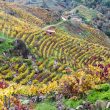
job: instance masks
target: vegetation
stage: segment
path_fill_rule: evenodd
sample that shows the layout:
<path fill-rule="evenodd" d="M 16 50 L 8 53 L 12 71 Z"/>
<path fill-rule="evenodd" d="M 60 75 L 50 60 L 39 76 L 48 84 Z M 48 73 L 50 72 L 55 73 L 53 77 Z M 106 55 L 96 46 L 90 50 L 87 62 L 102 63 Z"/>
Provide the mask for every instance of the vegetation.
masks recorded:
<path fill-rule="evenodd" d="M 13 44 L 14 39 L 10 38 L 6 35 L 2 33 L 0 33 L 0 37 L 1 41 L 0 46 L 0 54 L 7 51 L 12 48 L 13 48 L 12 42 Z"/>
<path fill-rule="evenodd" d="M 73 10 L 76 11 L 77 15 L 78 13 L 80 17 L 81 16 L 85 21 L 86 22 L 90 23 L 92 20 L 94 18 L 102 14 L 96 11 L 97 10 L 90 9 L 82 5 L 81 5 L 77 7 Z M 84 12 L 85 12 L 85 13 L 84 14 Z"/>
<path fill-rule="evenodd" d="M 48 29 L 44 31 L 41 27 L 46 24 L 44 23 L 45 19 L 42 18 L 43 15 L 38 18 L 34 16 L 35 12 L 34 13 L 35 8 L 30 8 L 20 7 L 19 5 L 12 3 L 3 2 L 3 5 L 0 4 L 1 9 L 0 12 L 0 33 L 1 31 L 0 37 L 1 41 L 0 46 L 0 109 L 15 107 L 19 107 L 19 109 L 24 109 L 26 108 L 34 110 L 36 107 L 36 110 L 48 110 L 67 109 L 76 108 L 85 102 L 90 103 L 89 105 L 94 104 L 99 100 L 104 101 L 108 103 L 110 100 L 110 83 L 109 85 L 110 79 L 110 47 L 109 43 L 104 39 L 105 35 L 100 32 L 96 29 L 82 23 L 81 23 L 78 28 L 76 24 L 76 28 L 77 33 L 83 34 L 88 32 L 88 36 L 83 39 L 77 35 L 73 33 L 72 35 L 68 33 L 62 29 L 52 27 L 55 32 L 49 34 Z M 85 18 L 88 19 L 92 19 L 94 13 L 90 12 Z M 30 50 L 26 57 L 23 57 L 23 52 L 26 54 L 28 52 L 24 50 Z M 19 41 L 21 45 L 15 45 Z M 12 44 L 14 40 L 15 48 Z M 30 14 L 30 10 L 34 14 Z M 7 12 L 7 10 L 12 12 L 14 13 Z M 11 54 L 15 52 L 17 54 Z M 20 49 L 24 51 L 22 52 L 20 50 Z M 92 14 L 89 16 L 90 13 Z M 11 51 L 12 53 L 8 52 Z M 29 10 L 29 12 L 26 11 Z"/>
<path fill-rule="evenodd" d="M 36 110 L 57 110 L 55 106 L 55 103 L 46 101 L 41 103 L 40 103 L 36 106 Z"/>

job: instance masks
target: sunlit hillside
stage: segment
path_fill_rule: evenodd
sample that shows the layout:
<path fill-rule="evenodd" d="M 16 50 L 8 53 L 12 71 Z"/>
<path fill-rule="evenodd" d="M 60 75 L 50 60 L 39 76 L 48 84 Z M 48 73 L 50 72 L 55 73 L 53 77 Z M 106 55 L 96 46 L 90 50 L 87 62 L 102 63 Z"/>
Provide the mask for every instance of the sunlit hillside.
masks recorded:
<path fill-rule="evenodd" d="M 100 17 L 98 20 L 102 20 L 102 16 L 107 17 L 106 21 L 109 21 L 109 11 L 110 7 L 104 2 L 100 0 L 92 1 L 85 2 L 85 0 L 42 0 L 40 4 L 44 5 L 38 5 L 38 1 L 32 1 L 24 0 L 26 1 L 14 0 L 1 0 L 0 3 L 0 110 L 110 110 L 110 48 L 110 39 L 104 31 L 98 27 L 100 24 L 93 24 L 98 17 Z M 104 6 L 107 10 L 106 15 L 97 9 L 98 6 L 90 8 L 95 4 L 100 3 L 100 6 Z M 108 29 L 109 25 L 105 25 L 102 21 L 99 21 L 102 23 L 101 27 L 105 26 L 104 29 Z"/>

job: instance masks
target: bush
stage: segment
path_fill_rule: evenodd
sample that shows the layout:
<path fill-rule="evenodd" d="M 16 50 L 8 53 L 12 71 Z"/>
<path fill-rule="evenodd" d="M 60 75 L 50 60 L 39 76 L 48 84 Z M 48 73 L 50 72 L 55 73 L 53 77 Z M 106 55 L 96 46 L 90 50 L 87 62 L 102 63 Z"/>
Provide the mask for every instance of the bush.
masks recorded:
<path fill-rule="evenodd" d="M 37 110 L 57 110 L 54 103 L 46 101 L 45 102 L 37 104 L 36 109 Z"/>

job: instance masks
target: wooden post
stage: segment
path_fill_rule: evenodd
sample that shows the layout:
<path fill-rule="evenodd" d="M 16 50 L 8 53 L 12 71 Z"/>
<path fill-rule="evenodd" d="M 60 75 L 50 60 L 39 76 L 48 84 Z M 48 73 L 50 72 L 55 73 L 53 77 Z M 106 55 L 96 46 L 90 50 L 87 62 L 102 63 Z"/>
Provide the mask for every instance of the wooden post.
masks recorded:
<path fill-rule="evenodd" d="M 7 109 L 7 98 L 5 94 L 4 97 L 4 105 Z"/>
<path fill-rule="evenodd" d="M 7 109 L 11 108 L 10 107 L 10 96 L 8 99 L 8 102 Z"/>
<path fill-rule="evenodd" d="M 9 110 L 10 106 L 10 97 L 8 98 L 5 94 L 4 97 L 4 105 L 7 109 L 8 110 Z"/>

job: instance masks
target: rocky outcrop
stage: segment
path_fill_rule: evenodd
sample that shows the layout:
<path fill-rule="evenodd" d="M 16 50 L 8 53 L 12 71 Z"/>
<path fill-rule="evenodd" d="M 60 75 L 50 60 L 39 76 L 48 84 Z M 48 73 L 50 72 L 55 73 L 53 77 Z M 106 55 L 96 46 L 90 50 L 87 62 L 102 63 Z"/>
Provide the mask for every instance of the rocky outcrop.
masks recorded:
<path fill-rule="evenodd" d="M 108 101 L 97 100 L 95 103 L 96 104 L 93 104 L 89 102 L 83 102 L 83 104 L 78 106 L 79 107 L 74 108 L 77 110 L 101 110 L 110 109 L 110 102 Z"/>
<path fill-rule="evenodd" d="M 0 43 L 6 42 L 5 41 L 5 39 L 1 38 L 0 39 Z"/>
<path fill-rule="evenodd" d="M 22 56 L 24 58 L 28 58 L 29 52 L 29 50 L 26 45 L 22 40 L 17 39 L 17 41 L 16 39 L 13 43 L 14 49 L 12 51 L 15 55 Z"/>

